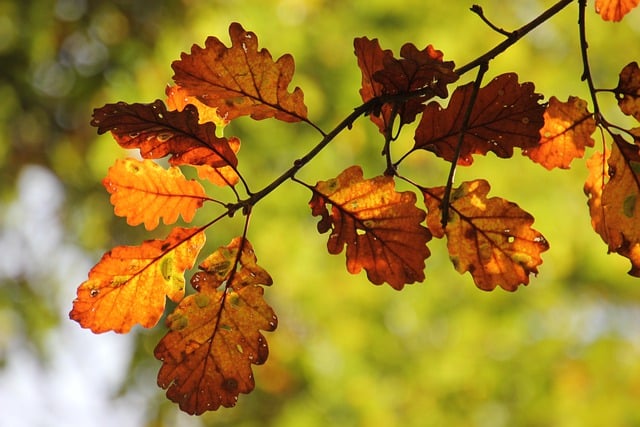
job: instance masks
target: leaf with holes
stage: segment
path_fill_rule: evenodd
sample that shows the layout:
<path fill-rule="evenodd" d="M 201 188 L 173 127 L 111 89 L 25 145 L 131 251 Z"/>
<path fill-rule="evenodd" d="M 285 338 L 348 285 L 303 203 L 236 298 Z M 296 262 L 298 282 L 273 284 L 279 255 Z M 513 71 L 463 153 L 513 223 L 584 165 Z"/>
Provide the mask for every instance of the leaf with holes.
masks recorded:
<path fill-rule="evenodd" d="M 273 331 L 277 325 L 277 318 L 270 306 L 263 299 L 263 286 L 271 286 L 272 280 L 268 273 L 256 264 L 256 258 L 249 241 L 236 237 L 228 246 L 219 248 L 199 266 L 202 271 L 196 273 L 190 281 L 198 293 L 186 297 L 167 318 L 166 323 L 170 330 L 155 348 L 154 356 L 163 362 L 158 375 L 158 385 L 167 390 L 167 396 L 189 414 L 201 414 L 206 411 L 235 406 L 239 393 L 249 393 L 255 386 L 251 365 L 264 363 L 268 356 L 268 345 L 260 330 Z"/>
<path fill-rule="evenodd" d="M 168 111 L 163 101 L 157 100 L 150 104 L 129 104 L 122 102 L 115 104 L 109 104 L 95 110 L 91 124 L 97 127 L 100 134 L 110 131 L 120 146 L 129 149 L 139 149 L 142 157 L 146 159 L 157 159 L 170 155 L 169 161 L 171 165 L 206 165 L 216 168 L 228 166 L 237 167 L 237 159 L 229 141 L 225 138 L 216 136 L 216 126 L 208 121 L 200 125 L 197 108 L 188 104 L 183 111 Z"/>
<path fill-rule="evenodd" d="M 540 139 L 540 130 L 544 123 L 543 115 L 545 108 L 540 102 L 542 95 L 535 93 L 533 83 L 518 83 L 517 74 L 510 73 L 499 76 L 478 92 L 476 101 L 473 106 L 458 160 L 458 165 L 470 165 L 473 161 L 472 155 L 477 154 L 485 155 L 490 150 L 499 157 L 506 158 L 513 156 L 513 148 L 530 149 L 536 146 Z M 415 134 L 414 150 L 421 149 L 432 151 L 438 156 L 450 162 L 454 160 L 465 113 L 469 106 L 474 85 L 471 83 L 458 87 L 453 93 L 446 110 L 434 101 L 426 106 Z"/>
<path fill-rule="evenodd" d="M 257 120 L 274 118 L 287 122 L 297 122 L 307 119 L 307 111 L 301 89 L 296 87 L 291 94 L 287 88 L 292 79 L 294 71 L 294 62 L 291 55 L 284 55 L 274 62 L 269 52 L 264 49 L 258 50 L 258 40 L 253 32 L 245 31 L 239 23 L 232 23 L 229 28 L 232 45 L 228 48 L 217 37 L 210 37 L 206 40 L 204 49 L 194 44 L 190 54 L 183 53 L 180 60 L 173 62 L 172 67 L 175 71 L 174 80 L 190 96 L 195 97 L 204 104 L 217 109 L 218 115 L 228 120 L 241 116 L 248 115 Z"/>
<path fill-rule="evenodd" d="M 442 212 L 441 205 L 444 197 L 445 187 L 429 188 L 423 189 L 425 204 L 428 210 L 427 225 L 435 237 L 441 238 L 446 235 L 449 255 L 457 271 L 462 273 L 469 271 L 477 287 L 484 290 L 493 290 L 497 285 L 508 291 L 515 291 L 520 284 L 528 285 L 530 273 L 538 274 L 537 268 L 542 262 L 540 254 L 548 249 L 548 243 L 540 233 L 532 228 L 533 217 L 513 203 L 501 198 L 486 198 L 490 188 L 485 180 L 468 181 L 452 191 L 446 228 L 444 230 L 441 223 Z"/>
<path fill-rule="evenodd" d="M 360 92 L 362 99 L 366 102 L 377 96 L 406 93 L 420 89 L 428 89 L 423 96 L 400 101 L 394 104 L 385 104 L 381 106 L 380 111 L 371 113 L 370 118 L 378 127 L 381 133 L 385 134 L 391 125 L 391 117 L 394 113 L 398 115 L 401 125 L 413 122 L 418 114 L 424 109 L 424 102 L 435 96 L 446 98 L 448 94 L 446 85 L 457 80 L 458 76 L 454 71 L 454 63 L 450 61 L 443 61 L 443 54 L 430 45 L 419 51 L 411 42 L 403 45 L 400 52 L 401 59 L 394 58 L 391 50 L 382 50 L 377 39 L 371 40 L 363 36 L 354 40 L 355 53 L 362 76 L 362 85 Z"/>
<path fill-rule="evenodd" d="M 147 230 L 152 230 L 158 226 L 161 217 L 166 225 L 175 223 L 180 215 L 186 222 L 190 222 L 193 218 L 197 209 L 201 207 L 204 201 L 208 199 L 202 186 L 194 180 L 187 180 L 178 167 L 171 167 L 167 170 L 150 160 L 140 161 L 136 159 L 117 159 L 115 164 L 109 170 L 107 177 L 103 180 L 103 184 L 111 195 L 110 199 L 116 215 L 126 217 L 128 224 L 133 226 L 143 223 Z"/>
<path fill-rule="evenodd" d="M 615 252 L 630 259 L 632 266 L 629 274 L 640 278 L 640 155 L 638 146 L 626 142 L 619 135 L 615 135 L 611 152 L 605 156 L 601 153 L 595 153 L 587 163 L 589 175 L 585 183 L 584 190 L 589 199 L 588 204 L 594 229 L 608 245 L 609 252 Z"/>
<path fill-rule="evenodd" d="M 104 254 L 102 258 L 91 270 L 87 281 L 80 285 L 70 313 L 70 318 L 80 323 L 82 327 L 91 329 L 95 333 L 110 331 L 126 334 L 134 324 L 138 323 L 145 327 L 153 327 L 163 314 L 166 297 L 176 302 L 182 299 L 184 294 L 184 272 L 193 266 L 196 258 L 205 241 L 205 234 L 197 228 L 188 229 L 175 227 L 165 240 L 147 240 L 139 246 L 119 246 Z"/>
<path fill-rule="evenodd" d="M 590 135 L 597 129 L 593 115 L 588 111 L 586 101 L 576 97 L 570 96 L 567 102 L 561 102 L 555 97 L 551 97 L 544 115 L 544 125 L 540 132 L 541 137 L 539 145 L 523 151 L 526 156 L 550 170 L 556 167 L 568 169 L 573 159 L 583 157 L 585 148 L 594 146 L 594 141 Z"/>
<path fill-rule="evenodd" d="M 377 285 L 387 282 L 394 288 L 399 290 L 406 284 L 424 280 L 424 261 L 430 254 L 426 244 L 431 238 L 429 231 L 421 225 L 426 214 L 415 206 L 416 196 L 411 192 L 396 193 L 393 177 L 381 176 L 364 180 L 362 169 L 358 166 L 352 166 L 341 173 L 337 178 L 326 181 L 320 181 L 313 189 L 314 194 L 310 202 L 313 215 L 322 217 L 317 227 L 320 233 L 331 231 L 327 245 L 330 254 L 339 254 L 346 244 L 347 270 L 354 275 L 364 268 L 370 281 Z M 330 212 L 327 205 L 331 205 Z"/>
<path fill-rule="evenodd" d="M 623 68 L 619 76 L 619 82 L 614 92 L 618 101 L 619 107 L 624 114 L 633 116 L 635 119 L 640 121 L 640 69 L 637 62 L 632 62 Z"/>
<path fill-rule="evenodd" d="M 596 0 L 595 5 L 596 12 L 606 21 L 619 21 L 629 12 L 640 4 L 640 0 Z"/>

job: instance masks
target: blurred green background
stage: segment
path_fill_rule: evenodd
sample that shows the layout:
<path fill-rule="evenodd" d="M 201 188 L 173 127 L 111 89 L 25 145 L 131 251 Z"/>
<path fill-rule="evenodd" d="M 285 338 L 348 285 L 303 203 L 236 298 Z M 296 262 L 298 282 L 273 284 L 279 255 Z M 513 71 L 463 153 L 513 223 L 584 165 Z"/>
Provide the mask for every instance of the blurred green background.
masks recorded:
<path fill-rule="evenodd" d="M 164 329 L 136 330 L 128 335 L 95 335 L 67 319 L 75 291 L 105 249 L 167 234 L 168 226 L 149 233 L 115 216 L 100 182 L 115 159 L 126 155 L 108 135 L 98 137 L 88 124 L 93 109 L 111 101 L 148 102 L 164 97 L 164 87 L 172 81 L 170 63 L 211 34 L 228 43 L 227 25 L 234 20 L 258 35 L 260 44 L 276 57 L 290 52 L 297 62 L 294 83 L 303 89 L 311 118 L 328 132 L 359 103 L 360 75 L 353 52 L 352 38 L 367 35 L 397 53 L 407 40 L 421 48 L 431 43 L 460 67 L 503 40 L 469 11 L 471 1 L 408 0 L 404 1 L 258 0 L 195 1 L 0 0 L 0 415 L 0 425 L 23 426 L 374 426 L 640 426 L 640 283 L 626 275 L 629 265 L 624 259 L 606 255 L 606 247 L 592 231 L 582 187 L 587 171 L 580 161 L 568 171 L 548 172 L 518 154 L 507 163 L 490 156 L 457 173 L 457 181 L 486 177 L 492 184 L 491 195 L 509 198 L 537 217 L 534 226 L 551 241 L 538 277 L 515 293 L 478 291 L 468 275 L 458 275 L 449 264 L 443 241 L 431 241 L 425 283 L 408 286 L 401 292 L 367 283 L 365 275 L 351 276 L 344 269 L 344 255 L 329 256 L 325 236 L 318 235 L 307 205 L 310 193 L 298 185 L 288 182 L 256 207 L 249 235 L 261 264 L 275 279 L 265 296 L 280 318 L 279 330 L 267 334 L 271 352 L 267 365 L 254 368 L 257 385 L 251 396 L 241 396 L 237 407 L 194 418 L 181 413 L 154 384 L 159 364 L 151 354 Z M 513 70 L 523 81 L 535 81 L 538 92 L 565 100 L 570 94 L 589 99 L 580 78 L 576 3 L 490 64 L 489 77 Z M 241 118 L 230 125 L 224 133 L 241 137 L 240 167 L 255 190 L 277 176 L 318 141 L 318 135 L 303 126 Z M 614 88 L 623 65 L 640 58 L 640 12 L 635 11 L 618 24 L 601 22 L 589 4 L 588 24 L 593 73 L 598 87 Z M 375 127 L 364 118 L 334 141 L 300 176 L 310 183 L 333 177 L 352 163 L 363 164 L 366 178 L 380 174 L 386 165 L 379 155 L 382 141 Z M 510 30 L 526 23 L 554 2 L 527 0 L 504 2 L 488 0 L 480 3 L 495 24 Z M 406 160 L 402 172 L 428 185 L 444 185 L 448 165 L 425 153 Z M 209 231 L 207 251 L 224 244 L 241 231 L 241 218 L 234 218 Z M 614 101 L 602 97 L 606 117 L 626 127 L 633 124 L 618 114 Z M 397 149 L 412 145 L 408 128 Z M 195 221 L 204 221 L 214 210 L 202 209 Z M 229 197 L 228 191 L 214 189 L 216 196 Z"/>

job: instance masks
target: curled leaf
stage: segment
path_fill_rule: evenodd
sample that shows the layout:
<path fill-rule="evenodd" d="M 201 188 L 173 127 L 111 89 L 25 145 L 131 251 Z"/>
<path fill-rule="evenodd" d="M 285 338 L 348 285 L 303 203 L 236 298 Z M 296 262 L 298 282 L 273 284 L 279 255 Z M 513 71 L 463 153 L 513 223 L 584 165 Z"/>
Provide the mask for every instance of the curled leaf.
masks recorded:
<path fill-rule="evenodd" d="M 457 164 L 470 165 L 473 161 L 472 154 L 484 155 L 491 150 L 499 157 L 506 158 L 513 156 L 513 148 L 530 149 L 536 146 L 540 139 L 539 129 L 543 126 L 544 105 L 538 103 L 543 96 L 534 92 L 534 85 L 530 83 L 518 83 L 517 74 L 508 73 L 499 76 L 478 91 L 476 101 L 473 106 Z M 459 87 L 453 92 L 446 110 L 434 101 L 426 106 L 416 132 L 414 149 L 422 149 L 434 152 L 438 156 L 450 162 L 454 160 L 456 150 L 466 111 L 469 107 L 474 84 L 470 83 Z"/>
<path fill-rule="evenodd" d="M 541 138 L 539 144 L 522 152 L 527 156 L 547 169 L 560 168 L 568 169 L 573 159 L 583 157 L 585 148 L 594 146 L 594 140 L 590 137 L 597 127 L 592 114 L 588 111 L 586 101 L 576 97 L 570 96 L 567 102 L 562 102 L 552 95 L 544 114 L 544 125 L 540 132 Z"/>
<path fill-rule="evenodd" d="M 320 233 L 331 230 L 327 246 L 330 254 L 339 254 L 346 244 L 347 270 L 354 275 L 364 268 L 370 281 L 377 285 L 387 282 L 395 289 L 401 289 L 406 284 L 424 280 L 424 261 L 430 254 L 426 244 L 431 238 L 429 231 L 421 225 L 426 214 L 415 206 L 416 196 L 411 192 L 396 193 L 393 178 L 388 176 L 381 176 L 371 179 L 364 180 L 362 169 L 358 166 L 352 166 L 341 173 L 337 178 L 318 182 L 314 189 L 314 194 L 310 202 L 313 215 L 322 217 L 317 227 Z M 330 212 L 327 205 L 331 205 Z"/>
<path fill-rule="evenodd" d="M 143 223 L 147 230 L 155 229 L 161 217 L 165 224 L 171 224 L 177 221 L 179 215 L 187 222 L 191 221 L 197 209 L 201 207 L 207 197 L 202 186 L 194 180 L 187 180 L 178 167 L 171 167 L 167 170 L 150 160 L 138 160 L 129 158 L 116 160 L 115 164 L 109 170 L 107 177 L 103 180 L 103 184 L 111 195 L 110 199 L 116 215 L 126 217 L 128 224 L 133 226 Z"/>
<path fill-rule="evenodd" d="M 118 246 L 107 252 L 91 270 L 88 279 L 79 286 L 70 316 L 72 320 L 79 322 L 82 327 L 91 329 L 95 333 L 110 331 L 126 334 L 134 324 L 138 323 L 145 327 L 153 327 L 163 314 L 166 297 L 176 302 L 182 299 L 184 292 L 184 271 L 192 267 L 199 252 L 205 241 L 205 234 L 198 229 L 187 229 L 175 227 L 165 240 L 151 240 L 143 242 L 141 246 Z"/>
<path fill-rule="evenodd" d="M 425 204 L 428 210 L 427 225 L 435 237 L 441 238 L 446 235 L 449 255 L 457 271 L 461 273 L 469 271 L 477 287 L 489 291 L 499 286 L 508 291 L 515 291 L 520 284 L 528 285 L 530 273 L 538 274 L 537 268 L 542 262 L 540 254 L 548 249 L 548 243 L 540 233 L 532 228 L 533 217 L 513 203 L 501 198 L 486 198 L 490 188 L 486 180 L 477 180 L 462 183 L 460 187 L 453 190 L 450 201 L 448 222 L 444 230 L 440 221 L 442 216 L 441 206 L 446 187 L 429 188 L 423 189 Z"/>
<path fill-rule="evenodd" d="M 239 23 L 232 23 L 229 28 L 232 45 L 227 48 L 217 37 L 210 37 L 206 40 L 204 49 L 194 44 L 190 54 L 183 53 L 180 60 L 173 62 L 172 66 L 175 72 L 174 80 L 190 96 L 195 97 L 204 104 L 216 108 L 219 115 L 229 121 L 239 116 L 250 115 L 253 119 L 260 120 L 272 117 L 287 122 L 298 122 L 307 118 L 307 112 L 301 89 L 296 87 L 291 94 L 287 88 L 292 79 L 294 71 L 294 62 L 292 56 L 288 54 L 281 56 L 275 63 L 267 49 L 258 50 L 258 40 L 253 32 L 245 31 Z"/>
<path fill-rule="evenodd" d="M 235 238 L 228 246 L 219 248 L 198 267 L 202 270 L 193 276 L 191 283 L 198 292 L 185 298 L 167 318 L 167 325 L 170 330 L 157 345 L 153 355 L 163 363 L 158 374 L 158 385 L 167 390 L 167 397 L 178 404 L 182 410 L 190 414 L 201 414 L 205 411 L 234 406 L 240 393 L 249 393 L 255 386 L 251 365 L 264 363 L 268 356 L 268 345 L 260 330 L 273 331 L 277 325 L 277 319 L 272 309 L 263 299 L 263 285 L 271 285 L 272 281 L 268 273 L 256 264 L 256 257 L 249 242 L 241 238 Z"/>
<path fill-rule="evenodd" d="M 614 92 L 618 101 L 619 107 L 624 114 L 633 116 L 635 119 L 640 121 L 640 68 L 637 62 L 632 62 L 623 68 L 619 76 L 619 82 Z"/>

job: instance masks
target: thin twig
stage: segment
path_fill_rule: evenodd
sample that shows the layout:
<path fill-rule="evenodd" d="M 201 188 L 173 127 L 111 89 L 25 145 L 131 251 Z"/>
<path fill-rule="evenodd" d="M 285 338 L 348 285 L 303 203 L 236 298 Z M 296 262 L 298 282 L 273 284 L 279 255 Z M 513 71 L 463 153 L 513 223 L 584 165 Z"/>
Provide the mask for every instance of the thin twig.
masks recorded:
<path fill-rule="evenodd" d="M 488 25 L 491 29 L 499 33 L 508 37 L 509 37 L 513 34 L 512 33 L 498 27 L 488 20 L 488 19 L 484 14 L 484 12 L 481 6 L 477 5 L 474 4 L 470 9 L 471 11 L 475 13 L 481 18 L 484 23 Z"/>

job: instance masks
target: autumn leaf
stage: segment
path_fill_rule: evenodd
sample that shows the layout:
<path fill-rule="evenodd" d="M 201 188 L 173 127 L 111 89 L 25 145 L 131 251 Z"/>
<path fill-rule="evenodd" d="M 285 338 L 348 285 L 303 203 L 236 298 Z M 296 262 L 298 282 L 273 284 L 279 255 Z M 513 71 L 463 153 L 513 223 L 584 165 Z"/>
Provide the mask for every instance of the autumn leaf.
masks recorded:
<path fill-rule="evenodd" d="M 624 114 L 633 116 L 636 119 L 640 121 L 640 69 L 637 62 L 632 62 L 623 68 L 620 74 L 618 86 L 614 89 L 619 107 Z"/>
<path fill-rule="evenodd" d="M 205 234 L 197 228 L 188 229 L 175 227 L 165 240 L 151 240 L 143 242 L 141 246 L 118 246 L 103 255 L 102 259 L 90 270 L 88 279 L 79 286 L 70 314 L 70 318 L 80 323 L 82 327 L 91 329 L 95 333 L 110 331 L 126 334 L 134 324 L 138 323 L 145 327 L 153 327 L 163 314 L 167 295 L 173 301 L 180 301 L 184 294 L 184 271 L 192 267 L 199 252 L 205 241 Z"/>
<path fill-rule="evenodd" d="M 638 146 L 625 142 L 620 135 L 614 135 L 614 142 L 609 157 L 597 152 L 587 162 L 589 175 L 585 183 L 584 190 L 589 199 L 588 202 L 593 228 L 608 245 L 609 252 L 615 252 L 630 259 L 632 266 L 629 274 L 640 278 L 640 155 Z"/>
<path fill-rule="evenodd" d="M 288 54 L 281 56 L 275 63 L 267 49 L 258 50 L 258 41 L 255 34 L 244 30 L 240 24 L 232 23 L 229 28 L 232 46 L 228 48 L 216 37 L 210 37 L 206 40 L 204 49 L 194 44 L 190 54 L 183 53 L 180 60 L 173 62 L 172 67 L 175 71 L 174 80 L 180 86 L 191 96 L 211 107 L 217 108 L 218 114 L 228 120 L 249 114 L 253 119 L 260 120 L 272 117 L 287 122 L 295 122 L 306 120 L 307 112 L 301 89 L 296 87 L 291 94 L 287 89 L 294 74 L 294 62 L 292 56 Z"/>
<path fill-rule="evenodd" d="M 555 97 L 551 97 L 544 115 L 544 125 L 540 132 L 541 138 L 539 144 L 531 148 L 523 150 L 523 154 L 550 170 L 556 167 L 567 169 L 574 158 L 582 158 L 586 147 L 593 147 L 594 141 L 590 136 L 597 128 L 592 114 L 587 109 L 587 102 L 577 97 L 570 96 L 567 102 L 561 102 Z"/>
<path fill-rule="evenodd" d="M 155 348 L 154 356 L 163 362 L 158 375 L 158 385 L 167 391 L 167 397 L 178 404 L 182 410 L 190 414 L 201 414 L 206 411 L 235 406 L 239 393 L 249 393 L 255 386 L 251 365 L 264 363 L 268 356 L 268 345 L 260 330 L 273 331 L 277 325 L 277 319 L 272 309 L 263 299 L 263 285 L 271 285 L 272 281 L 268 273 L 256 264 L 256 258 L 249 241 L 236 237 L 228 246 L 219 248 L 199 266 L 202 271 L 195 274 L 190 282 L 198 293 L 185 297 L 168 317 L 166 323 L 170 330 Z"/>
<path fill-rule="evenodd" d="M 596 12 L 606 21 L 619 21 L 640 3 L 640 0 L 596 0 L 595 5 Z"/>
<path fill-rule="evenodd" d="M 133 226 L 143 223 L 147 230 L 151 230 L 157 227 L 161 217 L 165 224 L 172 224 L 176 222 L 180 214 L 186 223 L 191 221 L 197 209 L 201 207 L 204 201 L 208 199 L 202 186 L 194 180 L 187 180 L 178 167 L 171 167 L 167 170 L 150 160 L 138 160 L 129 158 L 116 160 L 115 164 L 109 170 L 107 177 L 103 180 L 103 184 L 111 195 L 110 199 L 116 215 L 126 217 L 129 225 Z"/>
<path fill-rule="evenodd" d="M 530 273 L 538 274 L 537 267 L 543 262 L 539 255 L 548 249 L 548 244 L 542 234 L 530 227 L 534 220 L 532 216 L 513 203 L 498 197 L 486 198 L 491 186 L 484 180 L 468 181 L 452 191 L 449 208 L 448 222 L 444 230 L 441 223 L 442 214 L 441 205 L 444 197 L 445 187 L 427 188 L 423 189 L 425 204 L 428 210 L 427 225 L 435 237 L 441 238 L 446 235 L 449 256 L 457 271 L 462 273 L 469 271 L 477 287 L 487 291 L 492 290 L 497 286 L 509 291 L 515 291 L 520 284 L 528 285 Z"/>
<path fill-rule="evenodd" d="M 165 92 L 167 96 L 167 108 L 170 112 L 174 110 L 183 111 L 187 105 L 193 105 L 198 111 L 199 123 L 211 122 L 215 124 L 217 129 L 222 129 L 228 125 L 229 121 L 226 117 L 220 117 L 217 112 L 217 108 L 207 106 L 195 97 L 189 95 L 186 90 L 176 85 L 172 86 L 167 86 Z"/>
<path fill-rule="evenodd" d="M 388 176 L 381 176 L 371 179 L 364 180 L 362 169 L 358 166 L 352 166 L 341 173 L 337 178 L 318 182 L 313 190 L 314 194 L 310 202 L 313 215 L 322 217 L 317 227 L 320 234 L 331 230 L 327 246 L 330 254 L 339 254 L 346 244 L 347 270 L 354 275 L 364 268 L 370 281 L 377 285 L 387 282 L 394 288 L 399 290 L 406 284 L 424 280 L 424 261 L 430 254 L 426 244 L 431 238 L 429 231 L 421 225 L 426 214 L 415 206 L 416 198 L 413 192 L 396 193 L 393 178 Z M 330 212 L 327 205 L 331 205 Z"/>
<path fill-rule="evenodd" d="M 461 149 L 458 165 L 470 165 L 473 161 L 472 154 L 484 155 L 491 150 L 499 157 L 506 158 L 513 156 L 513 149 L 517 147 L 526 150 L 536 146 L 540 139 L 540 129 L 544 123 L 543 114 L 546 107 L 538 102 L 543 96 L 534 92 L 534 85 L 530 83 L 518 83 L 516 74 L 508 73 L 497 77 L 483 88 L 479 89 L 476 101 L 473 106 Z M 426 106 L 415 134 L 415 144 L 413 150 L 422 149 L 434 152 L 438 156 L 450 162 L 454 160 L 465 112 L 469 106 L 474 84 L 470 83 L 459 87 L 453 92 L 447 108 L 443 109 L 437 102 L 431 102 Z"/>
<path fill-rule="evenodd" d="M 364 37 L 354 39 L 355 53 L 362 76 L 362 85 L 360 92 L 362 99 L 366 102 L 377 96 L 406 93 L 423 88 L 432 88 L 423 96 L 401 101 L 393 105 L 384 103 L 379 112 L 375 112 L 370 115 L 371 119 L 378 127 L 381 133 L 385 134 L 391 123 L 391 116 L 395 113 L 400 117 L 401 125 L 413 122 L 418 114 L 424 109 L 424 102 L 435 96 L 446 98 L 448 94 L 446 85 L 457 80 L 458 76 L 454 71 L 454 63 L 450 61 L 443 61 L 443 54 L 430 45 L 419 51 L 411 42 L 402 46 L 400 53 L 401 59 L 395 59 L 390 50 L 382 50 L 377 39 L 371 40 Z"/>
<path fill-rule="evenodd" d="M 206 165 L 216 168 L 228 166 L 234 167 L 238 164 L 235 154 L 226 138 L 216 136 L 216 126 L 210 122 L 199 124 L 198 110 L 189 104 L 183 111 L 168 111 L 163 102 L 157 99 L 153 104 L 129 104 L 122 102 L 115 104 L 109 104 L 95 110 L 91 124 L 97 128 L 100 134 L 110 131 L 120 146 L 129 149 L 139 149 L 142 157 L 146 159 L 157 159 L 170 155 L 169 162 L 174 166 L 187 164 L 196 165 Z"/>

